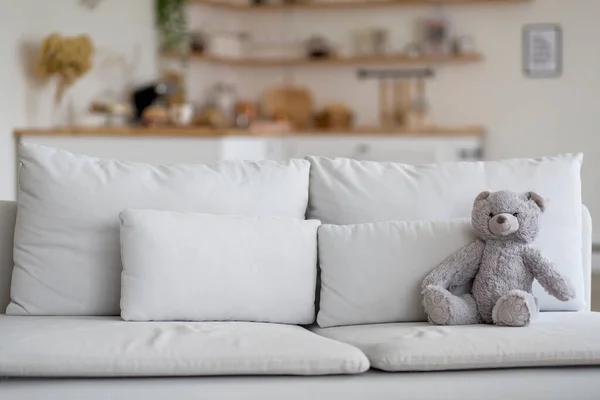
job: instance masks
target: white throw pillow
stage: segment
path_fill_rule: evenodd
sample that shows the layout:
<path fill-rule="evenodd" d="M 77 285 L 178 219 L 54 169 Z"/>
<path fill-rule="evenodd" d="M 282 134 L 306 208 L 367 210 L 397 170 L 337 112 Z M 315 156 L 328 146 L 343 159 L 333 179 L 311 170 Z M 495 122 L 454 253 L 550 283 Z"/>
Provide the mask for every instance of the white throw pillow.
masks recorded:
<path fill-rule="evenodd" d="M 533 245 L 541 250 L 574 285 L 577 295 L 575 299 L 568 302 L 562 302 L 548 295 L 536 281 L 533 292 L 540 300 L 541 310 L 581 310 L 585 308 L 585 303 L 582 255 L 582 209 L 580 172 L 582 160 L 581 154 L 533 159 L 517 159 L 489 162 L 464 162 L 417 166 L 401 164 L 310 157 L 311 171 L 308 218 L 320 219 L 324 224 L 350 224 L 396 220 L 417 221 L 428 221 L 470 217 L 474 199 L 480 191 L 506 189 L 519 192 L 536 191 L 547 199 L 547 211 L 542 215 L 540 233 Z"/>
<path fill-rule="evenodd" d="M 421 284 L 426 275 L 451 254 L 477 239 L 469 220 L 460 219 L 432 222 L 386 222 L 339 226 L 335 225 L 320 226 L 318 235 L 321 282 L 320 306 L 317 321 L 320 327 L 361 324 L 426 321 L 427 317 L 421 304 Z"/>
<path fill-rule="evenodd" d="M 304 219 L 307 204 L 309 163 L 305 160 L 246 162 L 225 162 L 213 165 L 194 165 L 157 166 L 76 155 L 66 151 L 32 144 L 21 144 L 20 152 L 18 207 L 14 247 L 14 268 L 11 287 L 11 301 L 6 314 L 55 315 L 119 315 L 121 264 L 119 242 L 119 213 L 126 208 L 140 208 L 221 214 L 238 214 L 252 216 L 278 216 Z"/>
<path fill-rule="evenodd" d="M 122 280 L 121 315 L 123 319 L 139 321 L 161 320 L 226 321 L 230 320 L 298 324 L 314 323 L 314 308 L 317 267 L 317 232 L 320 222 L 315 220 L 306 221 L 289 218 L 225 216 L 202 214 L 187 214 L 146 210 L 126 210 L 121 215 L 121 240 L 123 267 Z"/>

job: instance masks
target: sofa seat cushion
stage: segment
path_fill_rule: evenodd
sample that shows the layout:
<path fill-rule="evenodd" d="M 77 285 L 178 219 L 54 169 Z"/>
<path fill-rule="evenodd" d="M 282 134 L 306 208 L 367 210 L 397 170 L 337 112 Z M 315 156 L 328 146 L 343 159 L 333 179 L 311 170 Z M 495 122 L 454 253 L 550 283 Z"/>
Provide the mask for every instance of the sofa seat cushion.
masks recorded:
<path fill-rule="evenodd" d="M 0 315 L 0 376 L 17 377 L 97 377 L 237 375 L 313 375 L 362 373 L 370 367 L 365 355 L 352 346 L 319 336 L 299 326 L 243 322 L 126 322 L 116 317 L 44 317 Z"/>
<path fill-rule="evenodd" d="M 542 313 L 530 326 L 523 328 L 501 327 L 491 325 L 435 326 L 428 323 L 398 323 L 327 328 L 313 328 L 315 333 L 356 346 L 367 355 L 372 367 L 387 371 L 424 371 L 549 366 L 600 365 L 600 342 L 597 337 L 600 330 L 600 313 L 583 312 L 577 313 Z"/>

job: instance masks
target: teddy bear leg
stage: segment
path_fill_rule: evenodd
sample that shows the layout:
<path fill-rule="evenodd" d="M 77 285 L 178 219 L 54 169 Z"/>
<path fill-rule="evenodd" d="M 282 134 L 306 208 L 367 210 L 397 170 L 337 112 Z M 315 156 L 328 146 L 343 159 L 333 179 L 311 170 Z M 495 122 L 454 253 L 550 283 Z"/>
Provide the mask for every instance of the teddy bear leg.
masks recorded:
<path fill-rule="evenodd" d="M 476 303 L 470 294 L 459 296 L 454 295 L 447 290 L 439 286 L 429 285 L 423 291 L 423 304 L 429 321 L 438 325 L 458 325 L 477 324 L 479 320 Z"/>
<path fill-rule="evenodd" d="M 512 290 L 500 298 L 496 303 L 493 309 L 492 314 L 493 322 L 497 325 L 518 327 L 527 326 L 537 315 L 539 311 L 539 307 L 537 299 L 530 293 L 520 290 Z"/>

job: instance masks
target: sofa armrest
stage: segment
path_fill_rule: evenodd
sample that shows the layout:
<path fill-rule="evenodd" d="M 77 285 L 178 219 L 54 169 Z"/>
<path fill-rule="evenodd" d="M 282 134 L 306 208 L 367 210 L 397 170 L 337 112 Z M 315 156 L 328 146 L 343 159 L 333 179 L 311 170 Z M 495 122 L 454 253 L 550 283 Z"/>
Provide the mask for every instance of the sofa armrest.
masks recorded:
<path fill-rule="evenodd" d="M 582 252 L 583 270 L 585 286 L 585 291 L 586 311 L 591 311 L 591 292 L 592 270 L 592 222 L 591 215 L 587 207 L 583 204 L 582 227 Z"/>
<path fill-rule="evenodd" d="M 0 201 L 0 314 L 4 313 L 10 301 L 10 287 L 14 263 L 13 260 L 13 246 L 17 207 L 17 203 L 12 201 Z"/>

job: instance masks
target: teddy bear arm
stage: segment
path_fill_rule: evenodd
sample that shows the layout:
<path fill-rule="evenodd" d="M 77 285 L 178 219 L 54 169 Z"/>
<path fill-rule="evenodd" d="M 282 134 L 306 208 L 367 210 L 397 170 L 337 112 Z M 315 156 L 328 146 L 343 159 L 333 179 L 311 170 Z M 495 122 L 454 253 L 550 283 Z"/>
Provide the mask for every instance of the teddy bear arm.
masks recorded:
<path fill-rule="evenodd" d="M 485 247 L 485 242 L 478 240 L 460 249 L 448 257 L 426 277 L 422 283 L 422 290 L 431 285 L 439 286 L 447 289 L 454 286 L 459 286 L 467 283 L 475 277 L 480 265 Z"/>
<path fill-rule="evenodd" d="M 541 285 L 549 294 L 562 301 L 567 301 L 575 298 L 575 293 L 571 284 L 555 267 L 553 263 L 544 257 L 538 249 L 529 247 L 525 249 L 523 258 L 524 263 Z"/>

